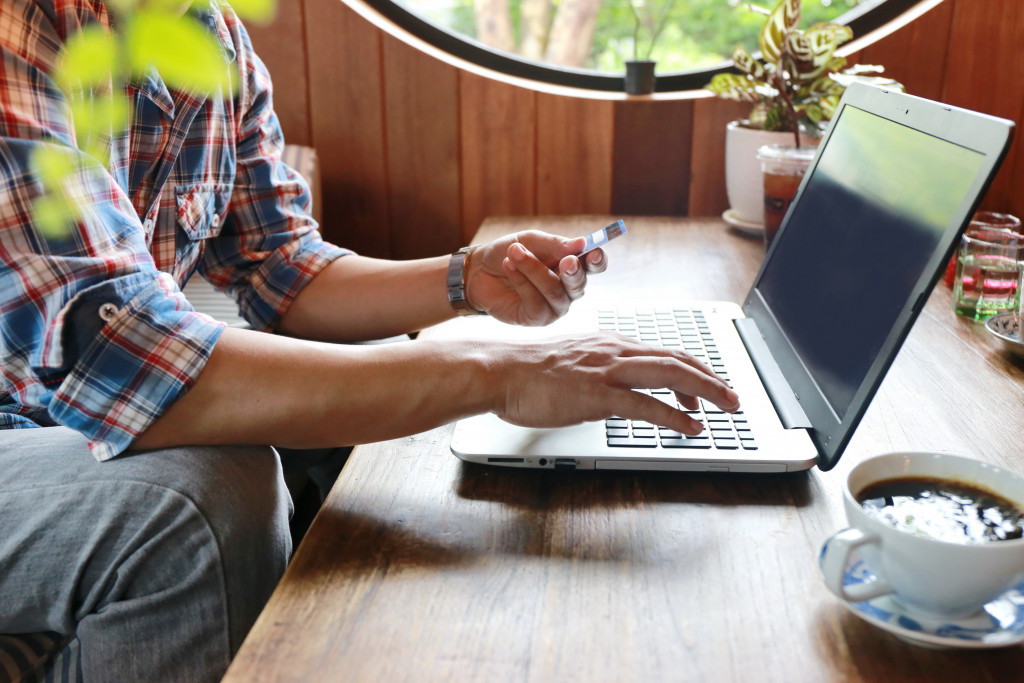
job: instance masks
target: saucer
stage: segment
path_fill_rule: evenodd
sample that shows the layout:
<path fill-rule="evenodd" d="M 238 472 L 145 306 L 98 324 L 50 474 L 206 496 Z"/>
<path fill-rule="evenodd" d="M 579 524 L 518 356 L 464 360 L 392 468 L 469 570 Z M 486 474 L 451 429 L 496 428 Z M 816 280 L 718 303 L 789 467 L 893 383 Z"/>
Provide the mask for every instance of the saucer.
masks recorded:
<path fill-rule="evenodd" d="M 909 611 L 893 595 L 885 595 L 863 602 L 854 603 L 841 600 L 846 608 L 862 619 L 912 644 L 935 648 L 963 648 L 980 649 L 1010 646 L 1024 642 L 1024 581 L 988 604 L 976 615 L 960 619 L 929 618 Z M 844 585 L 854 585 L 873 580 L 874 576 L 854 550 L 844 576 Z"/>
<path fill-rule="evenodd" d="M 738 231 L 746 235 L 753 237 L 763 237 L 764 233 L 764 228 L 763 224 L 744 220 L 737 216 L 734 209 L 728 209 L 722 215 L 722 219 Z"/>
<path fill-rule="evenodd" d="M 985 324 L 986 329 L 992 334 L 1003 341 L 1005 346 L 1013 353 L 1024 356 L 1024 343 L 1022 343 L 1020 332 L 1020 321 L 1016 313 L 1002 313 L 988 319 Z"/>

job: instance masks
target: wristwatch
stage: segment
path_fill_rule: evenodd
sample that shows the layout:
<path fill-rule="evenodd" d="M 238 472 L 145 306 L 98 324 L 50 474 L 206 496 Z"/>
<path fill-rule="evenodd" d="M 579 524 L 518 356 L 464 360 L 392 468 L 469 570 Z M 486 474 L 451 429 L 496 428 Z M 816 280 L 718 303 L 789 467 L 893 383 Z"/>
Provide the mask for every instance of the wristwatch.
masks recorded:
<path fill-rule="evenodd" d="M 465 289 L 465 263 L 469 255 L 477 246 L 468 246 L 460 249 L 452 254 L 448 266 L 446 279 L 448 299 L 457 314 L 461 316 L 472 315 L 487 315 L 486 312 L 472 308 L 466 298 Z"/>

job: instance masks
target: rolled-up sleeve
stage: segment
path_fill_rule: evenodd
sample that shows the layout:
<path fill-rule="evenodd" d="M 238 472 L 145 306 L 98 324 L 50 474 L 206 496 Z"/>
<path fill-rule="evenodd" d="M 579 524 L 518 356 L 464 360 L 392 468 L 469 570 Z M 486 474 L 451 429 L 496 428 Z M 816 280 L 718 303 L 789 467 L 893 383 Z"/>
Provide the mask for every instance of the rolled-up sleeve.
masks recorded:
<path fill-rule="evenodd" d="M 241 76 L 236 155 L 236 173 L 227 217 L 220 233 L 207 241 L 201 268 L 204 276 L 216 285 L 231 292 L 238 303 L 241 313 L 255 329 L 272 330 L 299 292 L 332 260 L 352 252 L 323 241 L 311 212 L 311 194 L 307 183 L 298 173 L 282 162 L 283 136 L 273 107 L 271 82 L 266 68 L 255 54 L 244 28 L 238 23 L 231 26 Z"/>
<path fill-rule="evenodd" d="M 62 40 L 52 20 L 43 13 L 26 11 L 24 17 L 12 14 L 1 17 L 0 44 L 0 229 L 0 413 L 0 427 L 67 426 L 85 434 L 97 459 L 106 460 L 120 453 L 195 382 L 224 326 L 194 311 L 170 276 L 157 270 L 148 250 L 145 231 L 127 195 L 111 175 L 76 149 L 67 104 L 49 76 Z M 79 169 L 72 181 L 82 215 L 62 235 L 46 237 L 35 225 L 31 206 L 43 190 L 31 170 L 33 151 L 50 144 L 75 158 Z M 50 46 L 49 51 L 30 50 L 41 45 Z"/>
<path fill-rule="evenodd" d="M 42 239 L 26 209 L 39 189 L 22 173 L 23 182 L 7 186 L 0 207 L 0 360 L 4 390 L 22 413 L 31 413 L 32 422 L 9 420 L 11 426 L 65 425 L 87 436 L 94 455 L 102 461 L 120 453 L 195 382 L 224 326 L 193 310 L 170 276 L 155 269 L 145 247 L 138 218 L 125 209 L 115 183 L 94 171 L 92 181 L 108 188 L 105 200 L 99 192 L 84 209 L 83 218 L 62 238 Z M 0 140 L 0 174 L 22 163 L 35 144 L 5 139 Z"/>

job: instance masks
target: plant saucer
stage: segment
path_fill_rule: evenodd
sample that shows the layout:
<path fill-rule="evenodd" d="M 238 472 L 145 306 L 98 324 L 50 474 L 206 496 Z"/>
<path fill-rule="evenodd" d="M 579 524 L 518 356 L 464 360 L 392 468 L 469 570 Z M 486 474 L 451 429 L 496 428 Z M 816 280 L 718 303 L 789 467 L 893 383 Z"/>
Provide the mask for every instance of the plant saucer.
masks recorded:
<path fill-rule="evenodd" d="M 758 223 L 742 219 L 737 216 L 734 209 L 728 209 L 722 215 L 723 220 L 739 232 L 745 235 L 753 237 L 763 238 L 764 234 L 764 224 Z"/>

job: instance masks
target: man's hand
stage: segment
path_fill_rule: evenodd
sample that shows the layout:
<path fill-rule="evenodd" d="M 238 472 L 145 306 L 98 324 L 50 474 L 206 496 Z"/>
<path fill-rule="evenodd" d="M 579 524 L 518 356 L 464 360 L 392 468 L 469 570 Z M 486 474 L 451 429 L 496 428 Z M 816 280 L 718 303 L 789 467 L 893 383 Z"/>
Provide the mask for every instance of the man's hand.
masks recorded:
<path fill-rule="evenodd" d="M 573 301 L 583 296 L 588 273 L 599 273 L 607 268 L 607 258 L 601 249 L 594 250 L 581 259 L 576 256 L 585 246 L 585 237 L 569 239 L 537 231 L 526 231 L 504 237 L 475 250 L 467 260 L 466 281 L 466 295 L 471 306 L 503 322 L 529 326 L 546 325 L 564 315 Z"/>
<path fill-rule="evenodd" d="M 502 401 L 491 410 L 507 422 L 530 427 L 557 427 L 616 416 L 649 422 L 692 435 L 701 433 L 703 426 L 684 412 L 632 389 L 671 388 L 685 410 L 697 410 L 700 396 L 731 413 L 739 408 L 739 397 L 713 372 L 686 352 L 642 344 L 616 334 L 593 334 L 581 337 L 569 337 L 541 342 L 510 344 L 500 356 Z"/>

